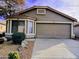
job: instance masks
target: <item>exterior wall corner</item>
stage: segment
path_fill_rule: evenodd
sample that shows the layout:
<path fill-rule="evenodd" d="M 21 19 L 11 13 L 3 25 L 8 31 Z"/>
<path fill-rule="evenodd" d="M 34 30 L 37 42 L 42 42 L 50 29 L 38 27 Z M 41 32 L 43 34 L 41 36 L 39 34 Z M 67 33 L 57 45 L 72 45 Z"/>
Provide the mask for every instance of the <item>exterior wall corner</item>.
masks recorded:
<path fill-rule="evenodd" d="M 73 22 L 71 25 L 71 38 L 75 38 L 75 35 L 73 30 L 75 29 L 73 28 L 74 26 Z"/>

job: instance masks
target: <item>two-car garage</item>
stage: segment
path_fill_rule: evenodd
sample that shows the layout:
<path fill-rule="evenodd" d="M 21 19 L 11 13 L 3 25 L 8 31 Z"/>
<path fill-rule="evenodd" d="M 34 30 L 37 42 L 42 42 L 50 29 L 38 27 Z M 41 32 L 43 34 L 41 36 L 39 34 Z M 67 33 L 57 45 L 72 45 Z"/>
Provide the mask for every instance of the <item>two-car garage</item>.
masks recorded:
<path fill-rule="evenodd" d="M 67 39 L 71 38 L 71 24 L 69 23 L 36 23 L 36 37 L 39 38 L 48 38 L 49 39 L 54 38 L 58 39 L 56 38 L 60 39 L 58 38 L 62 39 L 60 38 L 64 39 L 63 38 Z"/>

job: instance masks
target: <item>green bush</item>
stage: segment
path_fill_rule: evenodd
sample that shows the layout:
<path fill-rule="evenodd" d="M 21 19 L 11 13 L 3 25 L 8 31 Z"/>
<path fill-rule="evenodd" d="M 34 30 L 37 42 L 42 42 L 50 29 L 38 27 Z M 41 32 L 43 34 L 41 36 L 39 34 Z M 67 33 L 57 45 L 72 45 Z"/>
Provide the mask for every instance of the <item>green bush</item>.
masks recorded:
<path fill-rule="evenodd" d="M 8 54 L 8 59 L 20 59 L 20 55 L 18 51 L 13 51 Z"/>
<path fill-rule="evenodd" d="M 20 32 L 15 32 L 17 33 L 13 33 L 12 37 L 13 43 L 17 44 L 21 44 L 21 43 L 25 38 L 25 34 Z"/>

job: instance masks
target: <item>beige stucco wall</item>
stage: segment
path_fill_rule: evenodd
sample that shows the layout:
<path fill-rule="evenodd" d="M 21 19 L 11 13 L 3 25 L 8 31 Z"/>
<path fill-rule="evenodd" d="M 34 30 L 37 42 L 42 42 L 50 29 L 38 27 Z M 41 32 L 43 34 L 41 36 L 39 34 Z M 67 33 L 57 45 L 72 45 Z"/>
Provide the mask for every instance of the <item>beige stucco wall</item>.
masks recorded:
<path fill-rule="evenodd" d="M 74 25 L 74 32 L 76 37 L 79 37 L 79 22 L 75 22 Z"/>
<path fill-rule="evenodd" d="M 73 21 L 69 20 L 69 19 L 55 13 L 47 9 L 46 12 L 46 14 L 44 15 L 38 15 L 37 13 L 37 9 L 32 9 L 34 10 L 31 10 L 23 14 L 23 15 L 36 18 L 36 21 L 45 21 L 49 22 L 47 21 L 51 22 L 51 20 L 53 24 L 53 21 L 62 23 L 63 21 L 65 23 L 70 22 L 71 26 L 71 31 L 72 31 L 71 33 L 70 31 L 72 37 L 73 35 L 73 25 Z M 35 32 L 36 32 L 36 26 L 35 28 Z M 70 29 L 70 27 L 66 28 L 69 29 Z M 19 19 L 22 20 L 24 19 Z M 36 34 L 37 33 L 35 33 L 35 34 Z M 70 34 L 69 34 L 69 35 L 70 35 Z"/>
<path fill-rule="evenodd" d="M 53 21 L 66 22 L 72 22 L 72 21 L 64 17 L 53 12 L 49 10 L 46 10 L 46 14 L 44 15 L 38 15 L 36 11 L 38 10 L 36 9 L 29 11 L 24 14 L 24 15 L 32 17 L 36 17 L 37 19 L 37 21 Z"/>
<path fill-rule="evenodd" d="M 46 10 L 46 14 L 44 15 L 38 15 L 37 13 L 37 9 L 32 9 L 34 10 L 31 10 L 23 14 L 24 15 L 32 17 L 36 17 L 38 19 L 35 21 L 49 21 L 62 22 L 71 22 L 72 23 L 71 30 L 71 37 L 75 38 L 74 37 L 73 28 L 73 23 L 75 23 L 71 20 L 67 18 L 53 12 L 47 9 Z M 69 28 L 68 27 L 68 29 L 69 29 Z"/>

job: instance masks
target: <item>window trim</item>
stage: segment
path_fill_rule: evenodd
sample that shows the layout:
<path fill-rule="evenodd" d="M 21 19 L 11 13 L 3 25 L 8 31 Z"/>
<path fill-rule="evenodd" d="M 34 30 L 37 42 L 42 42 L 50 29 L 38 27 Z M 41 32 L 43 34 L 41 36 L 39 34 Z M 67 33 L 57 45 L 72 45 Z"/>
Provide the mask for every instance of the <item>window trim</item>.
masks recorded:
<path fill-rule="evenodd" d="M 37 14 L 46 14 L 46 9 L 37 9 Z M 39 10 L 44 10 L 44 13 L 39 13 Z"/>
<path fill-rule="evenodd" d="M 30 20 L 30 19 L 28 20 L 29 23 L 30 21 L 33 22 L 33 32 L 32 33 L 29 33 L 29 29 L 27 29 L 27 35 L 34 35 L 35 33 L 34 33 L 34 20 Z M 29 27 L 27 26 L 27 28 Z M 28 24 L 27 24 L 28 25 Z"/>
<path fill-rule="evenodd" d="M 24 21 L 25 25 L 24 24 L 25 28 L 25 34 L 28 35 L 35 35 L 35 21 L 30 19 L 19 19 L 20 21 Z M 31 21 L 33 22 L 33 32 L 31 33 L 29 33 L 28 28 L 28 22 Z M 7 28 L 7 33 L 10 33 L 9 30 L 11 28 Z M 8 22 L 10 21 L 8 20 L 7 22 L 8 24 L 7 26 L 10 27 L 8 26 L 9 24 L 13 24 Z M 11 21 L 12 23 L 14 19 L 9 20 Z M 12 32 L 12 27 L 11 29 L 11 34 Z M 15 21 L 17 21 L 16 19 Z M 11 26 L 12 26 L 13 25 L 11 25 Z M 27 30 L 26 31 L 26 29 L 27 29 Z"/>

